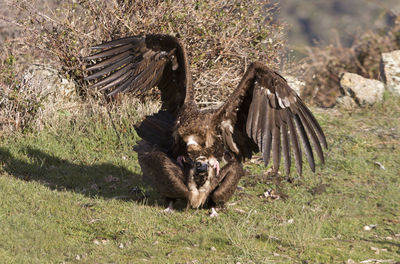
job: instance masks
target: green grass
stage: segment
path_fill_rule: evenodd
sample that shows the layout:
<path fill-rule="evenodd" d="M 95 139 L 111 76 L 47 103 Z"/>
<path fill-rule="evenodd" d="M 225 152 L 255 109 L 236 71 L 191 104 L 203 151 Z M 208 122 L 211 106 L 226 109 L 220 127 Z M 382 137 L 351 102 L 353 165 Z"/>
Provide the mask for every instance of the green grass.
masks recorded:
<path fill-rule="evenodd" d="M 320 111 L 316 114 L 327 135 L 329 148 L 326 153 L 326 165 L 319 164 L 315 175 L 306 167 L 303 177 L 290 183 L 280 178 L 274 178 L 266 174 L 260 165 L 246 164 L 247 175 L 239 184 L 245 189 L 237 191 L 225 210 L 216 219 L 208 217 L 209 209 L 193 210 L 179 210 L 173 215 L 163 213 L 164 201 L 141 181 L 141 172 L 132 146 L 137 138 L 132 129 L 121 129 L 121 143 L 112 128 L 105 127 L 101 120 L 89 119 L 85 125 L 72 125 L 67 122 L 55 129 L 2 136 L 0 146 L 0 263 L 238 263 L 344 263 L 351 258 L 357 262 L 372 259 L 400 261 L 400 100 L 386 94 L 385 101 L 376 106 L 350 112 L 341 111 L 332 113 Z M 269 188 L 280 194 L 281 199 L 271 200 L 262 196 Z M 370 231 L 363 230 L 364 225 L 378 225 Z M 382 163 L 384 170 L 376 162 Z"/>

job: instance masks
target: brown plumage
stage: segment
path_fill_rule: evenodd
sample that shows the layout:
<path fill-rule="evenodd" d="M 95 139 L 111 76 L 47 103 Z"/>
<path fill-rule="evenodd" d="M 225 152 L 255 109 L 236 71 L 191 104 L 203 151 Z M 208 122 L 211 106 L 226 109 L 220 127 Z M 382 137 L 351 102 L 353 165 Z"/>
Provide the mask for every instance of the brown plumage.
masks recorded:
<path fill-rule="evenodd" d="M 281 75 L 259 62 L 252 63 L 237 87 L 222 106 L 214 110 L 200 111 L 194 102 L 192 80 L 184 47 L 177 38 L 167 35 L 147 35 L 142 37 L 130 37 L 105 43 L 92 48 L 101 51 L 85 59 L 96 62 L 88 69 L 91 73 L 85 80 L 95 80 L 93 87 L 106 91 L 109 96 L 122 92 L 143 93 L 156 86 L 161 91 L 162 108 L 158 113 L 147 117 L 135 128 L 143 140 L 135 147 L 143 173 L 144 180 L 150 183 L 166 198 L 185 198 L 189 205 L 195 208 L 202 206 L 208 199 L 220 205 L 230 198 L 237 186 L 239 179 L 243 176 L 242 161 L 261 151 L 266 166 L 272 158 L 273 169 L 277 173 L 283 156 L 285 173 L 289 175 L 293 156 L 298 175 L 302 174 L 302 149 L 313 172 L 315 171 L 314 150 L 320 161 L 324 162 L 322 146 L 327 147 L 325 136 L 319 124 L 310 111 Z M 220 162 L 226 163 L 220 170 L 219 166 Z"/>

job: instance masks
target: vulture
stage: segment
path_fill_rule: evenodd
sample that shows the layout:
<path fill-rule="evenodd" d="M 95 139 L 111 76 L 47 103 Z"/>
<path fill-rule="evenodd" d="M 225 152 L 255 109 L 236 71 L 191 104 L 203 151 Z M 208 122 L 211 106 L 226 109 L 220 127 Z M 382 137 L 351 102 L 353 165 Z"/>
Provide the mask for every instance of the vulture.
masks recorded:
<path fill-rule="evenodd" d="M 109 96 L 124 92 L 131 92 L 137 96 L 156 87 L 160 90 L 162 105 L 160 111 L 147 117 L 134 127 L 142 140 L 134 147 L 143 173 L 143 180 L 169 201 L 168 210 L 172 210 L 173 202 L 177 199 L 186 199 L 188 207 L 199 208 L 210 202 L 214 213 L 214 206 L 223 205 L 233 194 L 237 187 L 239 180 L 244 176 L 243 161 L 251 158 L 253 154 L 261 152 L 263 161 L 266 167 L 271 159 L 273 171 L 278 172 L 282 156 L 285 173 L 289 176 L 293 158 L 298 175 L 302 175 L 302 166 L 304 154 L 312 171 L 316 171 L 314 153 L 324 163 L 323 147 L 327 148 L 326 138 L 318 122 L 309 109 L 281 75 L 260 62 L 254 62 L 249 66 L 237 87 L 221 106 L 216 109 L 200 110 L 194 100 L 194 92 L 192 78 L 185 48 L 179 39 L 171 35 L 155 34 L 151 35 L 128 37 L 114 40 L 92 47 L 95 53 L 85 58 L 91 65 L 87 67 L 88 75 L 85 80 L 91 81 L 91 87 L 103 91 Z"/>

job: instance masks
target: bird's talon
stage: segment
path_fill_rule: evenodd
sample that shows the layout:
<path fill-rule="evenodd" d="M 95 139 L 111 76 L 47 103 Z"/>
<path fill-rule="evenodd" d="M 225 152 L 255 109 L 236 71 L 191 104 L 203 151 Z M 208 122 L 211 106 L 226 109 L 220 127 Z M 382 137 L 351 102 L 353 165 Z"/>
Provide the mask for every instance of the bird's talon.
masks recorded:
<path fill-rule="evenodd" d="M 219 215 L 215 209 L 216 208 L 211 208 L 212 211 L 210 215 L 211 218 L 218 217 Z"/>
<path fill-rule="evenodd" d="M 165 213 L 174 213 L 173 204 L 172 200 L 170 203 L 169 201 L 169 204 L 167 208 L 163 210 Z"/>
<path fill-rule="evenodd" d="M 168 208 L 167 208 L 163 210 L 165 213 L 170 213 L 170 214 L 174 213 L 174 209 Z"/>

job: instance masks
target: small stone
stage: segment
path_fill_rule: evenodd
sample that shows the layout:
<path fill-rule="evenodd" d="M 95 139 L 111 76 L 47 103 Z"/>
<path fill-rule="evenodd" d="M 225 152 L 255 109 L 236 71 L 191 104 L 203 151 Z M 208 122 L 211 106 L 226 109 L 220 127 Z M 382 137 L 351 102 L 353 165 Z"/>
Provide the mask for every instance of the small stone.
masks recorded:
<path fill-rule="evenodd" d="M 379 162 L 374 162 L 374 165 L 378 166 L 380 169 L 385 170 L 385 168 L 383 164 Z"/>
<path fill-rule="evenodd" d="M 347 95 L 343 95 L 345 96 L 339 97 L 336 100 L 337 104 L 341 106 L 345 109 L 352 109 L 356 107 L 357 107 L 357 105 L 353 98 Z"/>
<path fill-rule="evenodd" d="M 90 188 L 93 190 L 98 191 L 99 189 L 97 185 L 98 184 L 92 184 Z"/>
<path fill-rule="evenodd" d="M 265 198 L 276 199 L 280 199 L 279 193 L 278 195 L 275 190 L 270 189 L 266 191 L 265 191 L 263 195 Z"/>
<path fill-rule="evenodd" d="M 213 251 L 217 251 L 217 249 L 215 247 L 211 247 L 210 250 Z"/>
<path fill-rule="evenodd" d="M 108 176 L 104 178 L 105 182 L 109 183 L 112 182 L 118 182 L 121 180 L 117 177 L 115 177 L 111 175 L 108 175 Z"/>
<path fill-rule="evenodd" d="M 367 225 L 362 228 L 366 231 L 369 231 L 375 228 L 376 228 L 377 225 L 371 224 L 372 225 Z"/>
<path fill-rule="evenodd" d="M 346 264 L 355 264 L 356 262 L 354 260 L 350 259 L 349 258 L 346 262 Z"/>

